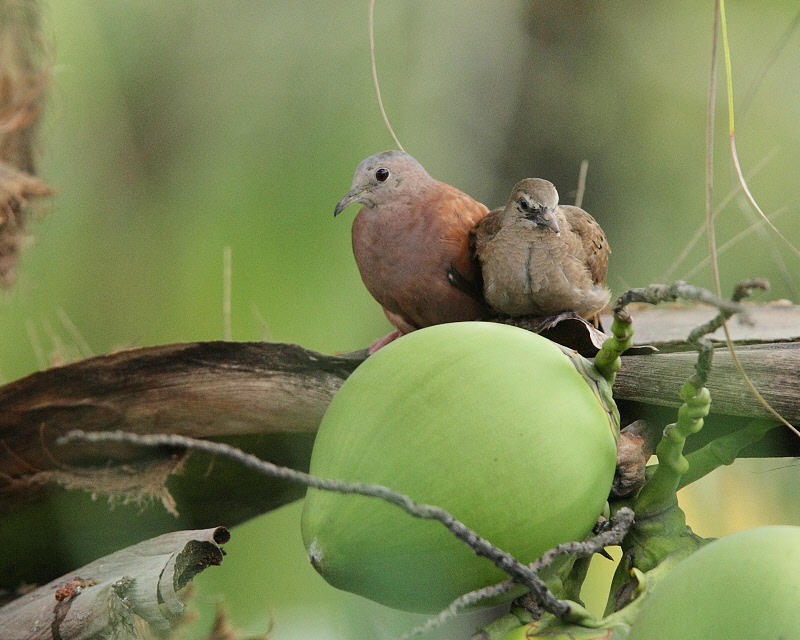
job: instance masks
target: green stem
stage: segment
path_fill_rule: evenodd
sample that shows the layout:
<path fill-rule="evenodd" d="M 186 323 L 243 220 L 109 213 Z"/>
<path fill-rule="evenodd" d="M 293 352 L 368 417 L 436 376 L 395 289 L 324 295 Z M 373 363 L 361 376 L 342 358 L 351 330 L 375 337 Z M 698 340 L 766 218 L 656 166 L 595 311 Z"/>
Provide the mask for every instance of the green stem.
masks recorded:
<path fill-rule="evenodd" d="M 524 617 L 523 621 L 513 613 L 504 614 L 480 629 L 473 637 L 474 640 L 500 640 L 516 629 L 531 621 L 530 617 L 524 609 L 519 608 L 520 615 Z"/>
<path fill-rule="evenodd" d="M 689 463 L 689 470 L 681 477 L 678 487 L 680 489 L 698 480 L 720 466 L 732 464 L 741 450 L 752 444 L 761 440 L 768 431 L 780 425 L 780 423 L 763 419 L 755 419 L 744 428 L 716 439 L 685 457 Z"/>
<path fill-rule="evenodd" d="M 657 512 L 674 504 L 676 492 L 682 476 L 689 470 L 689 464 L 683 453 L 686 437 L 702 429 L 704 417 L 708 415 L 711 403 L 710 393 L 706 387 L 696 388 L 690 381 L 683 384 L 680 394 L 685 403 L 679 409 L 677 422 L 666 427 L 662 438 L 657 447 L 656 452 L 659 462 L 658 468 L 642 489 L 636 501 L 635 512 L 643 516 L 648 513 Z"/>
<path fill-rule="evenodd" d="M 616 375 L 621 365 L 620 355 L 626 351 L 631 345 L 634 331 L 630 317 L 624 318 L 615 316 L 611 327 L 612 336 L 606 339 L 601 349 L 594 358 L 595 369 L 613 386 Z"/>
<path fill-rule="evenodd" d="M 676 493 L 682 477 L 689 470 L 689 463 L 683 454 L 686 438 L 702 428 L 705 417 L 709 412 L 711 402 L 710 393 L 706 387 L 697 388 L 688 380 L 681 389 L 680 396 L 685 402 L 679 409 L 677 422 L 667 426 L 656 449 L 659 463 L 632 504 L 637 520 L 623 542 L 623 558 L 615 573 L 606 611 L 606 615 L 632 600 L 637 581 L 631 578 L 631 569 L 647 572 L 655 568 L 668 557 L 679 558 L 685 557 L 704 544 L 704 540 L 695 535 L 686 525 L 684 514 L 678 505 Z"/>

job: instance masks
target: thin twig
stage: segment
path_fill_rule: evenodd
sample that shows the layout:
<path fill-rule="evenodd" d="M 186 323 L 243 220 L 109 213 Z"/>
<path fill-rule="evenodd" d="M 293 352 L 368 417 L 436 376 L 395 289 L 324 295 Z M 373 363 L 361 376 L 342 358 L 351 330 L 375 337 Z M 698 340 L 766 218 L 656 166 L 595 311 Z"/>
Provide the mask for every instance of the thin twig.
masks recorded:
<path fill-rule="evenodd" d="M 721 297 L 721 288 L 719 279 L 718 262 L 716 252 L 713 205 L 713 147 L 715 112 L 716 88 L 717 51 L 720 15 L 720 0 L 716 0 L 714 18 L 711 67 L 709 85 L 707 111 L 706 153 L 706 226 L 708 231 L 709 251 L 711 262 L 711 269 L 717 295 Z"/>
<path fill-rule="evenodd" d="M 401 640 L 407 640 L 442 626 L 467 609 L 478 603 L 507 593 L 515 584 L 511 579 L 506 581 L 467 593 L 452 602 L 447 608 L 401 636 Z"/>
<path fill-rule="evenodd" d="M 616 301 L 613 308 L 614 317 L 624 322 L 630 322 L 630 317 L 625 306 L 633 302 L 641 302 L 651 304 L 657 304 L 665 302 L 673 302 L 680 299 L 701 302 L 713 306 L 722 311 L 741 314 L 742 320 L 748 322 L 744 307 L 737 302 L 722 299 L 704 288 L 694 286 L 682 281 L 677 281 L 671 285 L 657 284 L 652 284 L 647 287 L 632 289 L 622 294 Z"/>
<path fill-rule="evenodd" d="M 738 158 L 735 140 L 735 132 L 731 65 L 726 23 L 724 0 L 715 0 L 714 44 L 712 50 L 712 69 L 716 68 L 718 28 L 721 27 L 726 69 L 726 73 L 730 142 L 731 153 L 737 176 L 744 192 L 751 204 L 778 236 L 785 240 L 796 254 L 800 257 L 800 252 L 783 236 L 766 216 L 753 197 L 743 176 Z M 785 419 L 778 411 L 774 409 L 753 384 L 740 362 L 732 341 L 727 323 L 723 322 L 722 326 L 726 337 L 726 343 L 737 371 L 755 398 L 777 419 L 800 437 L 800 431 Z M 714 75 L 712 71 L 712 80 L 709 92 L 709 128 L 707 132 L 707 173 L 713 169 L 713 143 Z M 707 210 L 709 221 L 709 235 L 712 272 L 715 288 L 719 296 L 721 290 L 713 230 L 713 218 L 711 214 L 711 203 L 707 201 Z M 707 197 L 710 201 L 711 191 L 711 177 L 707 175 Z"/>
<path fill-rule="evenodd" d="M 697 390 L 705 385 L 710 372 L 714 346 L 706 336 L 718 330 L 734 314 L 734 310 L 720 308 L 719 312 L 714 318 L 692 330 L 687 338 L 687 342 L 695 347 L 699 353 L 698 360 L 696 364 L 696 374 L 689 380 Z M 769 282 L 764 279 L 752 279 L 741 282 L 736 287 L 732 299 L 732 303 L 737 303 L 751 295 L 753 289 L 769 290 Z"/>
<path fill-rule="evenodd" d="M 34 353 L 38 368 L 41 370 L 48 368 L 48 362 L 37 331 L 34 325 L 30 320 L 26 320 L 26 330 L 28 334 L 30 343 Z"/>
<path fill-rule="evenodd" d="M 763 396 L 755 386 L 746 373 L 738 357 L 732 341 L 727 323 L 723 323 L 723 328 L 726 338 L 726 344 L 728 348 L 735 366 L 741 377 L 752 394 L 761 405 L 765 408 L 778 420 L 788 428 L 796 435 L 800 438 L 800 431 L 783 417 Z"/>
<path fill-rule="evenodd" d="M 758 71 L 740 104 L 739 113 L 740 121 L 744 118 L 764 78 L 780 55 L 794 33 L 800 24 L 800 10 L 798 12 L 782 35 Z"/>
<path fill-rule="evenodd" d="M 261 341 L 266 342 L 271 341 L 270 333 L 268 324 L 258 306 L 254 302 L 252 305 L 252 311 L 259 327 L 259 333 Z"/>
<path fill-rule="evenodd" d="M 787 238 L 783 234 L 772 222 L 763 211 L 751 193 L 744 176 L 739 162 L 737 149 L 735 139 L 735 133 L 731 127 L 730 138 L 730 147 L 735 170 L 737 177 L 748 200 L 759 215 L 766 223 L 791 249 L 800 258 L 800 250 Z"/>
<path fill-rule="evenodd" d="M 795 300 L 800 299 L 800 289 L 796 280 L 796 275 L 791 273 L 779 249 L 776 245 L 778 241 L 770 231 L 765 226 L 760 218 L 752 209 L 748 203 L 737 203 L 740 210 L 745 216 L 749 224 L 755 226 L 755 230 L 764 246 L 769 249 L 768 253 L 790 293 L 790 298 Z M 776 213 L 785 211 L 791 207 L 795 211 L 796 205 L 786 205 L 768 215 L 769 219 L 774 222 L 780 217 Z M 723 250 L 720 246 L 718 253 Z"/>
<path fill-rule="evenodd" d="M 587 557 L 602 551 L 605 547 L 620 545 L 634 521 L 634 513 L 629 507 L 623 507 L 610 522 L 606 530 L 586 541 L 564 543 L 548 551 L 540 558 L 529 565 L 530 569 L 537 573 L 551 564 L 559 555 L 574 554 L 579 557 Z M 505 594 L 517 584 L 512 579 L 506 581 L 467 593 L 453 601 L 447 608 L 421 625 L 413 629 L 402 637 L 403 640 L 420 635 L 434 628 L 438 628 L 468 608 L 484 600 Z"/>
<path fill-rule="evenodd" d="M 763 226 L 763 221 L 757 218 L 752 224 L 740 232 L 735 236 L 716 249 L 719 256 L 748 236 L 757 231 Z M 710 255 L 703 259 L 692 269 L 683 275 L 682 279 L 687 280 L 693 276 L 705 266 L 710 263 Z M 770 217 L 774 219 L 779 217 L 791 209 L 788 205 L 779 208 L 772 213 Z"/>
<path fill-rule="evenodd" d="M 719 311 L 718 315 L 691 332 L 687 341 L 698 349 L 699 355 L 696 367 L 697 372 L 690 382 L 698 389 L 704 385 L 710 370 L 714 345 L 704 336 L 715 331 L 721 326 L 725 326 L 725 320 L 738 313 L 742 322 L 751 323 L 744 307 L 739 302 L 755 288 L 769 289 L 769 282 L 763 279 L 745 280 L 737 286 L 731 301 L 724 300 L 705 289 L 679 281 L 671 285 L 655 284 L 627 291 L 616 300 L 613 309 L 614 322 L 612 326 L 612 332 L 617 328 L 622 329 L 632 321 L 626 306 L 633 302 L 641 302 L 651 304 L 676 301 L 680 299 L 702 302 L 716 307 Z M 614 339 L 608 338 L 595 359 L 595 366 L 601 368 L 607 359 L 605 352 Z"/>
<path fill-rule="evenodd" d="M 376 65 L 374 39 L 374 8 L 375 0 L 370 0 L 369 7 L 369 39 L 371 63 L 372 75 L 374 85 L 381 115 L 386 126 L 393 140 L 400 151 L 405 151 L 391 126 L 383 104 L 377 73 Z"/>
<path fill-rule="evenodd" d="M 63 308 L 58 308 L 57 313 L 62 324 L 69 333 L 76 344 L 79 352 L 82 358 L 91 358 L 94 354 L 87 341 L 80 332 L 78 328 Z"/>
<path fill-rule="evenodd" d="M 53 327 L 47 319 L 43 318 L 41 321 L 43 330 L 49 337 L 52 344 L 52 348 L 50 352 L 51 356 L 51 366 L 58 364 L 64 364 L 74 359 L 76 360 L 80 358 L 79 354 L 70 353 L 73 350 L 68 350 L 66 345 L 60 335 Z"/>
<path fill-rule="evenodd" d="M 581 163 L 579 173 L 579 177 L 575 201 L 575 206 L 579 208 L 582 206 L 582 201 L 584 196 L 588 169 L 588 160 L 584 159 Z"/>
<path fill-rule="evenodd" d="M 440 522 L 458 539 L 467 545 L 478 555 L 489 559 L 515 581 L 529 589 L 543 609 L 560 618 L 569 616 L 579 605 L 556 598 L 534 571 L 519 562 L 510 554 L 493 545 L 441 508 L 433 505 L 419 504 L 406 495 L 381 485 L 325 479 L 261 460 L 225 443 L 214 442 L 177 435 L 160 434 L 142 435 L 122 431 L 106 432 L 86 432 L 78 430 L 72 430 L 55 441 L 60 445 L 76 440 L 93 443 L 108 442 L 121 442 L 152 447 L 174 447 L 202 451 L 227 457 L 262 474 L 302 484 L 313 488 L 345 494 L 354 494 L 378 498 L 397 506 L 413 517 Z"/>
<path fill-rule="evenodd" d="M 784 240 L 796 255 L 800 258 L 800 252 L 775 226 L 763 212 L 750 191 L 741 169 L 735 139 L 733 95 L 731 62 L 730 57 L 724 0 L 717 0 L 716 4 L 719 23 L 721 27 L 726 74 L 729 126 L 730 147 L 735 170 L 743 191 L 753 207 L 779 237 Z M 715 24 L 715 36 L 714 57 L 716 58 L 716 21 Z"/>
<path fill-rule="evenodd" d="M 696 244 L 707 230 L 707 220 L 704 220 L 679 255 L 661 277 L 660 280 L 669 280 L 677 268 L 685 259 Z M 715 219 L 741 190 L 741 185 L 737 182 L 736 186 L 734 186 L 717 206 L 714 210 L 712 215 Z M 748 180 L 756 176 L 760 170 L 764 168 L 769 161 L 777 154 L 781 147 L 776 145 L 748 174 L 747 177 Z M 684 276 L 684 280 L 690 276 Z"/>
<path fill-rule="evenodd" d="M 223 306 L 222 313 L 223 335 L 223 340 L 228 341 L 232 340 L 231 309 L 232 269 L 232 250 L 230 245 L 226 245 L 223 249 Z"/>

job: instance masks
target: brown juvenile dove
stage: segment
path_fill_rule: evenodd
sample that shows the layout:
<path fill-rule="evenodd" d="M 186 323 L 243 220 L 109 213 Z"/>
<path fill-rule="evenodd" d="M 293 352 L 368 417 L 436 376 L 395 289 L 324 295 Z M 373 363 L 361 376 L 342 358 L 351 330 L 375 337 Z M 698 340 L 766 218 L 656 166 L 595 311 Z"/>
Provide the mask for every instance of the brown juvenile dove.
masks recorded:
<path fill-rule="evenodd" d="M 368 157 L 358 165 L 350 190 L 335 207 L 334 217 L 350 204 L 357 202 L 363 204 L 352 225 L 352 242 L 355 259 L 366 288 L 381 305 L 387 317 L 397 330 L 370 346 L 370 353 L 403 334 L 434 324 L 481 319 L 490 311 L 482 301 L 479 268 L 470 248 L 470 231 L 488 212 L 488 208 L 454 187 L 433 179 L 416 160 L 405 152 L 391 150 Z M 452 268 L 459 273 L 459 288 L 450 282 L 447 272 Z"/>
<path fill-rule="evenodd" d="M 577 207 L 558 204 L 558 194 L 553 184 L 544 179 L 530 178 L 521 181 L 515 186 L 505 207 L 496 209 L 483 218 L 473 231 L 475 248 L 482 267 L 485 299 L 498 311 L 511 316 L 528 316 L 549 317 L 571 311 L 587 319 L 594 319 L 610 298 L 610 292 L 605 286 L 609 248 L 603 229 L 588 213 Z"/>

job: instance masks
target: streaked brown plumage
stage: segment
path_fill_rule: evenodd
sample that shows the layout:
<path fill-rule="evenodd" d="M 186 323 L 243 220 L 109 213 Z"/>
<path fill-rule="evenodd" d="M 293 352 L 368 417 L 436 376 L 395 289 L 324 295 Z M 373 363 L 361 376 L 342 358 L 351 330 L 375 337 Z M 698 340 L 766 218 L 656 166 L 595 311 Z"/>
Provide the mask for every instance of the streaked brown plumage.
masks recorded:
<path fill-rule="evenodd" d="M 488 208 L 452 186 L 433 179 L 413 157 L 401 151 L 386 151 L 363 160 L 357 167 L 351 190 L 335 207 L 335 216 L 351 203 L 358 202 L 363 204 L 353 223 L 352 232 L 353 251 L 363 282 L 371 294 L 382 306 L 387 317 L 399 331 L 372 345 L 372 351 L 399 335 L 430 325 L 483 318 L 489 310 L 483 303 L 452 284 L 446 275 L 451 267 L 457 269 L 466 282 L 480 288 L 480 270 L 470 248 L 470 231 L 488 212 Z"/>
<path fill-rule="evenodd" d="M 610 300 L 610 292 L 605 286 L 609 247 L 602 228 L 588 213 L 577 207 L 558 204 L 558 194 L 551 182 L 537 178 L 528 178 L 516 184 L 505 207 L 496 209 L 483 218 L 473 231 L 475 250 L 481 262 L 485 299 L 499 312 L 513 316 L 533 316 L 546 317 L 572 311 L 587 319 L 593 318 Z"/>

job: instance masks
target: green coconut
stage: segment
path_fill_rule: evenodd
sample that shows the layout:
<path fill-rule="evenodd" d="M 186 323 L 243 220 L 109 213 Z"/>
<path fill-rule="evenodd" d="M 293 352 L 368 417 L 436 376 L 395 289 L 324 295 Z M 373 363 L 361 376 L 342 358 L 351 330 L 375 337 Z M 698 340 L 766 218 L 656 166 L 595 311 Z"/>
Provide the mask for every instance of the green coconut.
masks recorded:
<path fill-rule="evenodd" d="M 800 527 L 786 526 L 770 526 L 741 531 L 724 537 L 700 549 L 681 562 L 649 592 L 644 593 L 640 611 L 633 624 L 629 640 L 785 640 L 800 638 Z"/>
<path fill-rule="evenodd" d="M 491 323 L 469 322 L 433 326 L 404 336 L 370 356 L 343 385 L 323 417 L 312 455 L 310 473 L 325 478 L 382 484 L 409 495 L 416 501 L 440 506 L 493 543 L 526 564 L 558 544 L 587 537 L 606 503 L 615 470 L 617 429 L 607 384 L 584 378 L 587 361 L 544 338 L 515 327 Z M 302 519 L 303 539 L 314 567 L 332 585 L 398 609 L 427 613 L 438 611 L 466 592 L 498 582 L 508 577 L 488 560 L 477 556 L 437 522 L 418 520 L 380 499 L 312 490 L 307 493 Z"/>

